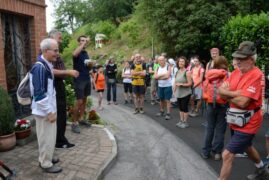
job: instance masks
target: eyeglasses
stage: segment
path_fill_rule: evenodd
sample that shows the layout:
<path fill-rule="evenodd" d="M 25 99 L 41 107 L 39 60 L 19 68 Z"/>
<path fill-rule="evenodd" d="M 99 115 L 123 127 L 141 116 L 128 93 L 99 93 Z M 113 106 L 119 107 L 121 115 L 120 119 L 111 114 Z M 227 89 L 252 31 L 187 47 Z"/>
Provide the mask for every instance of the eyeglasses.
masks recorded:
<path fill-rule="evenodd" d="M 59 53 L 59 49 L 47 49 L 53 51 L 56 53 Z"/>

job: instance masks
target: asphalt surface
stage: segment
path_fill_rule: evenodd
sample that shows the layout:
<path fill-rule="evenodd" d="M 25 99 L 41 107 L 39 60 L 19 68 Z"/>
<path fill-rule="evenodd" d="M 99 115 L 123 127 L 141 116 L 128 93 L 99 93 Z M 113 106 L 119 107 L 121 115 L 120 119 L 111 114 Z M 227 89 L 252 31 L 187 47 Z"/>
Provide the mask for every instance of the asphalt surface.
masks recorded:
<path fill-rule="evenodd" d="M 204 114 L 194 118 L 190 118 L 189 123 L 190 127 L 185 129 L 181 129 L 175 126 L 178 121 L 179 117 L 177 108 L 173 108 L 171 114 L 171 119 L 167 121 L 162 117 L 156 117 L 155 115 L 159 110 L 159 105 L 150 105 L 150 97 L 148 92 L 146 98 L 144 110 L 145 110 L 145 115 L 150 117 L 165 128 L 178 137 L 182 140 L 199 155 L 201 151 L 202 143 L 203 145 L 205 127 L 201 124 L 205 122 L 206 118 L 205 112 Z M 253 163 L 247 158 L 236 158 L 234 162 L 231 175 L 229 179 L 232 180 L 237 180 L 246 179 L 247 175 L 254 172 L 255 168 Z M 262 158 L 266 157 L 265 141 L 265 137 L 264 135 L 266 131 L 269 126 L 268 116 L 265 116 L 262 127 L 256 135 L 253 143 L 256 148 L 260 154 Z M 124 104 L 124 100 L 123 91 L 122 85 L 118 85 L 117 90 L 117 101 L 119 104 L 119 106 L 124 106 L 133 107 L 133 104 Z M 212 159 L 204 160 L 211 167 L 215 170 L 217 174 L 219 174 L 222 162 L 223 161 L 216 161 Z M 226 144 L 230 137 L 230 131 L 228 127 L 226 131 L 225 144 Z M 104 94 L 104 103 L 106 103 L 106 91 Z M 196 157 L 202 159 L 198 156 Z"/>
<path fill-rule="evenodd" d="M 203 160 L 199 158 L 199 155 L 195 152 L 179 138 L 170 132 L 165 128 L 148 116 L 140 114 L 134 115 L 132 111 L 132 108 L 114 105 L 104 105 L 104 109 L 102 111 L 98 111 L 100 114 L 102 119 L 106 120 L 107 124 L 106 126 L 110 129 L 116 138 L 118 150 L 117 158 L 113 166 L 104 177 L 104 180 L 194 180 L 203 178 L 207 180 L 217 180 L 217 175 Z"/>

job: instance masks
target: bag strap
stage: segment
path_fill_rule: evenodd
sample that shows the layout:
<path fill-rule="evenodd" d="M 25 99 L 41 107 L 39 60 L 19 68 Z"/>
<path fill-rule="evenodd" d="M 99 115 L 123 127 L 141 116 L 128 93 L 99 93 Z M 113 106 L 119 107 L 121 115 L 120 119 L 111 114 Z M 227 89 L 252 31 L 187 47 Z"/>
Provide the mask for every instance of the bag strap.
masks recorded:
<path fill-rule="evenodd" d="M 96 76 L 95 83 L 96 85 L 98 78 L 99 74 L 100 73 L 96 72 Z"/>

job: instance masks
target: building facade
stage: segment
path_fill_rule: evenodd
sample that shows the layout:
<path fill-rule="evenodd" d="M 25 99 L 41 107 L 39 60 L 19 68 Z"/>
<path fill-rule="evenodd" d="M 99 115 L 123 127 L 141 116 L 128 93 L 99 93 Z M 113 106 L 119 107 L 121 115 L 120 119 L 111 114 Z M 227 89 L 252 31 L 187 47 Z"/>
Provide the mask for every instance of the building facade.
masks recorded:
<path fill-rule="evenodd" d="M 39 44 L 44 37 L 46 37 L 46 9 L 45 0 L 0 0 L 0 85 L 6 89 L 7 89 L 13 100 L 15 107 L 17 111 L 21 108 L 16 102 L 16 91 L 19 83 L 29 70 L 32 64 L 35 60 L 39 51 Z"/>

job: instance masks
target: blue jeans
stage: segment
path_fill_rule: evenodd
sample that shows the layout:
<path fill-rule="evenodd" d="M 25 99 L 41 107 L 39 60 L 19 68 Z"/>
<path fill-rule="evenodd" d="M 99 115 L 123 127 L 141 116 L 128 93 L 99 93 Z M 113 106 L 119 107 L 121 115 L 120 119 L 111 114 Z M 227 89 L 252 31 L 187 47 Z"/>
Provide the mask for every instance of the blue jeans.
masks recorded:
<path fill-rule="evenodd" d="M 111 100 L 111 90 L 112 88 L 113 98 L 113 102 L 116 102 L 116 83 L 111 83 L 107 82 L 107 101 L 110 102 Z"/>
<path fill-rule="evenodd" d="M 226 119 L 225 119 L 227 108 L 227 106 L 225 105 L 216 104 L 214 108 L 212 104 L 208 104 L 207 113 L 207 124 L 205 133 L 204 144 L 202 150 L 203 154 L 209 156 L 211 151 L 219 154 L 222 152 L 224 145 L 224 138 L 227 125 Z"/>

